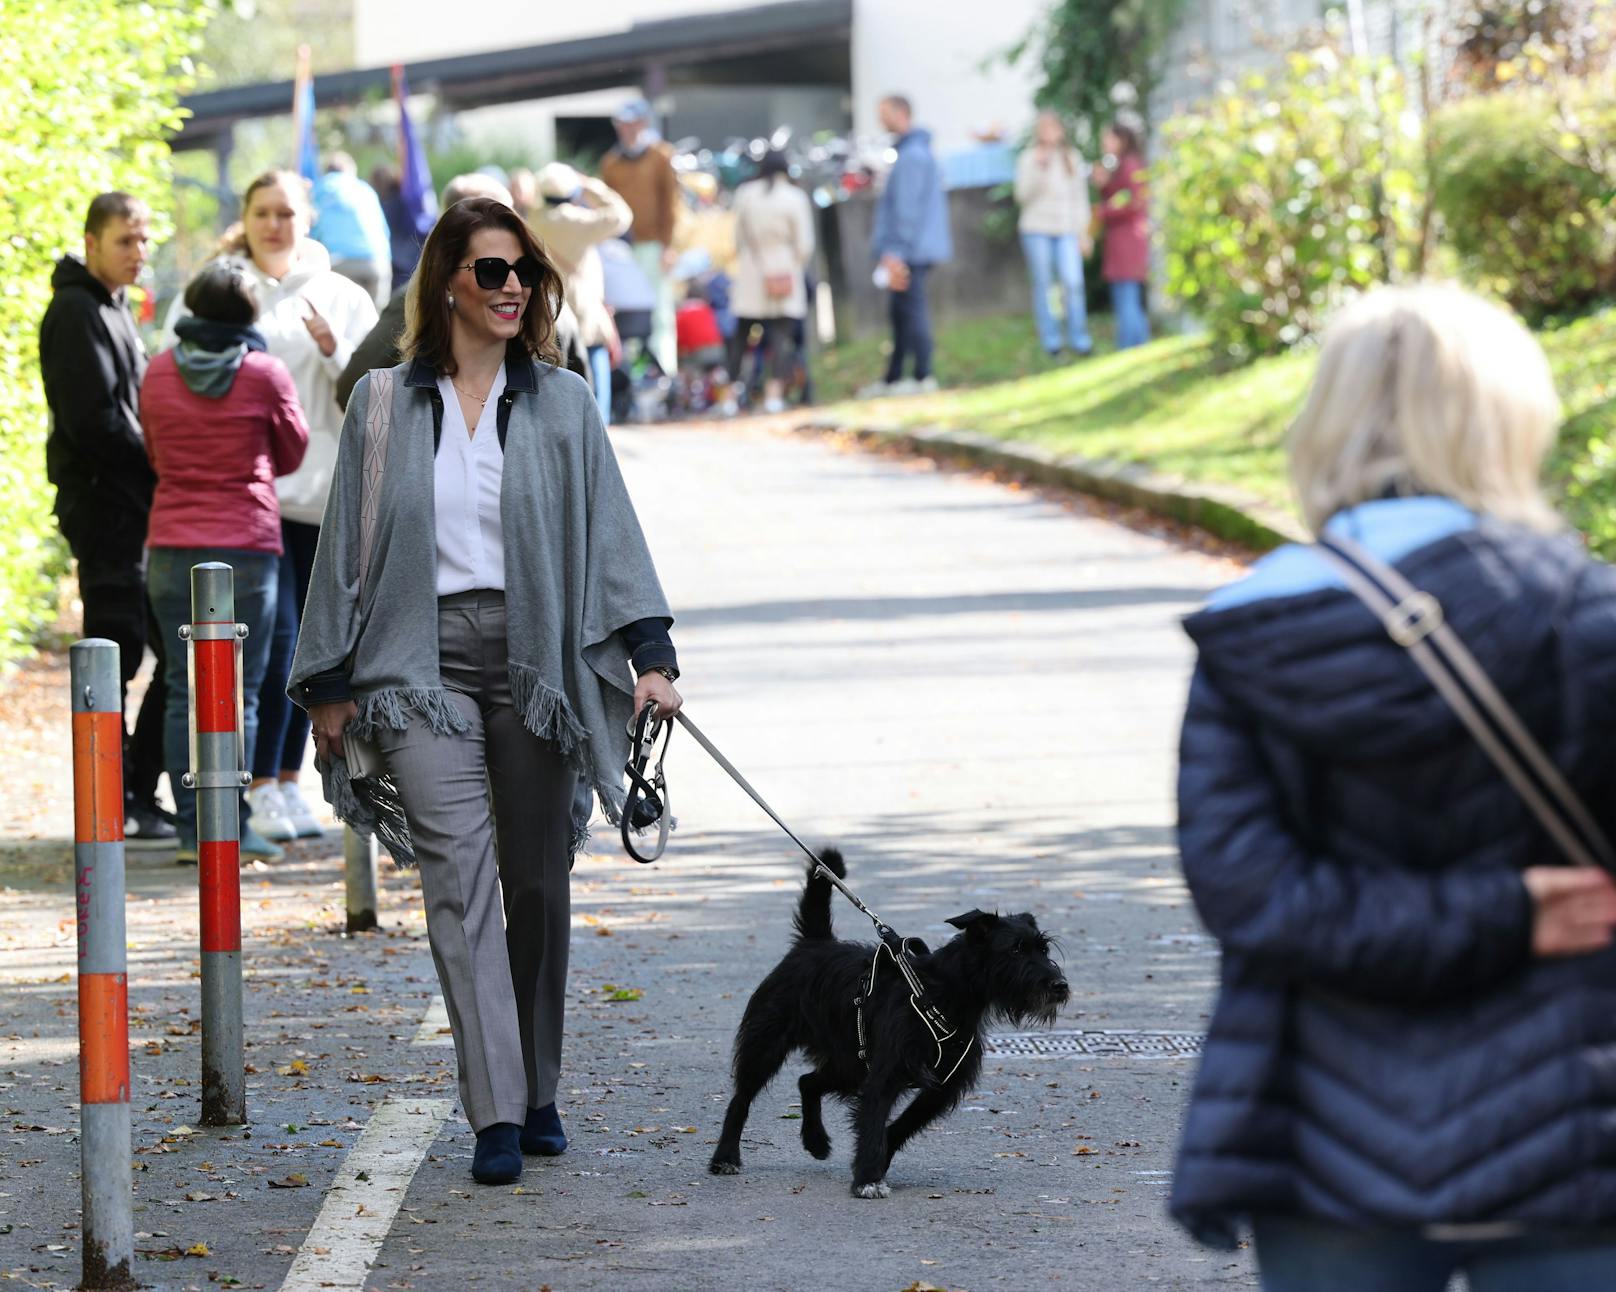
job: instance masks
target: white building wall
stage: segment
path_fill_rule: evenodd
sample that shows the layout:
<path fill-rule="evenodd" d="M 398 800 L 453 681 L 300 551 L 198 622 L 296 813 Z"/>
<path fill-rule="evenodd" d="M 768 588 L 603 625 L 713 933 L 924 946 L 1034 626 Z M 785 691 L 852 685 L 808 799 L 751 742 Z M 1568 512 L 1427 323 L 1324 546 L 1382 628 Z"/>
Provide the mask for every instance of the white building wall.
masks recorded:
<path fill-rule="evenodd" d="M 863 136 L 878 133 L 877 102 L 886 94 L 899 92 L 913 101 L 916 123 L 933 131 L 937 152 L 950 153 L 971 146 L 973 133 L 997 127 L 1013 138 L 1032 122 L 1035 73 L 1030 62 L 1008 67 L 1002 55 L 1046 13 L 1047 0 L 855 0 L 852 58 L 853 117 L 856 131 Z"/>

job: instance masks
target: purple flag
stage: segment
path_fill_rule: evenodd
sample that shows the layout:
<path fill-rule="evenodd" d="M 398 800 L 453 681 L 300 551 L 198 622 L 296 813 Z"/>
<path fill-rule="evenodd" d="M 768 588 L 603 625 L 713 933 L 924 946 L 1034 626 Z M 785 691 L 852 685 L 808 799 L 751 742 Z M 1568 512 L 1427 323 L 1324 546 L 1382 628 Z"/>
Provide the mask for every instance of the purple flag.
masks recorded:
<path fill-rule="evenodd" d="M 403 65 L 395 64 L 392 70 L 393 90 L 399 113 L 399 146 L 401 183 L 400 198 L 403 209 L 413 221 L 416 234 L 423 239 L 435 222 L 438 212 L 436 195 L 424 148 L 415 130 L 407 108 L 407 87 Z"/>

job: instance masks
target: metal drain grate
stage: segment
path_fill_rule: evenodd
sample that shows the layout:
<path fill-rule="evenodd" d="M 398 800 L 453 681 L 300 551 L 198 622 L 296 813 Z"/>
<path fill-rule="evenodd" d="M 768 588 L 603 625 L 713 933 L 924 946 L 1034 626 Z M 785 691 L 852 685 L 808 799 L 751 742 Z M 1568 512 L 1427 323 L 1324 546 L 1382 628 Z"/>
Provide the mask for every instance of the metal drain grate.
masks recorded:
<path fill-rule="evenodd" d="M 1200 1056 L 1203 1037 L 1196 1033 L 1144 1031 L 1064 1031 L 988 1035 L 985 1054 L 1006 1057 L 1065 1057 L 1191 1058 Z"/>

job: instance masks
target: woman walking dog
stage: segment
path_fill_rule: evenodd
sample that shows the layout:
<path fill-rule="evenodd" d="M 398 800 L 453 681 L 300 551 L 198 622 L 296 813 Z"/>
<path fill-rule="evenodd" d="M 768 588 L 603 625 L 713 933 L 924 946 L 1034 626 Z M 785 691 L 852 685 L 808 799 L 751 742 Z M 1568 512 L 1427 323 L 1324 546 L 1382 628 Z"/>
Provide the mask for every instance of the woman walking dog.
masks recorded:
<path fill-rule="evenodd" d="M 1183 729 L 1179 791 L 1181 860 L 1198 910 L 1224 949 L 1221 990 L 1185 1127 L 1171 1209 L 1201 1239 L 1230 1247 L 1248 1222 L 1268 1292 L 1440 1292 L 1461 1268 L 1475 1292 L 1556 1292 L 1616 1285 L 1616 891 L 1610 875 L 1616 711 L 1616 571 L 1584 554 L 1542 497 L 1538 475 L 1560 419 L 1547 361 L 1531 335 L 1503 310 L 1453 287 L 1382 288 L 1348 308 L 1327 334 L 1315 383 L 1290 440 L 1291 476 L 1319 545 L 1280 549 L 1187 622 L 1200 653 Z"/>
<path fill-rule="evenodd" d="M 553 338 L 562 280 L 524 222 L 501 201 L 476 197 L 451 206 L 429 235 L 411 285 L 401 365 L 362 378 L 349 404 L 292 676 L 292 694 L 308 707 L 332 798 L 341 799 L 346 733 L 375 742 L 402 799 L 421 870 L 429 937 L 453 1030 L 462 1103 L 477 1139 L 472 1172 L 481 1183 L 506 1183 L 520 1176 L 523 1153 L 559 1154 L 567 1146 L 556 1105 L 570 922 L 571 803 L 582 775 L 614 819 L 620 809 L 629 720 L 649 700 L 667 717 L 680 708 L 668 608 L 589 386 L 556 365 Z"/>

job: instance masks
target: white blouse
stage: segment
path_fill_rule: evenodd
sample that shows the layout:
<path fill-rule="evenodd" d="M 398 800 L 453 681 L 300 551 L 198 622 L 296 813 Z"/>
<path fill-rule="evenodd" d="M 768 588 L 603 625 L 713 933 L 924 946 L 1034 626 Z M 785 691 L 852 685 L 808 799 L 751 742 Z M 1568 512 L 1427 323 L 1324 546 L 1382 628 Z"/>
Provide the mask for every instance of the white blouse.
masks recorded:
<path fill-rule="evenodd" d="M 502 366 L 490 389 L 473 435 L 469 434 L 458 396 L 449 377 L 440 377 L 438 383 L 444 409 L 441 439 L 435 462 L 435 505 L 438 597 L 475 590 L 504 590 L 504 563 L 500 511 L 503 453 L 497 434 L 497 408 L 506 383 Z"/>

